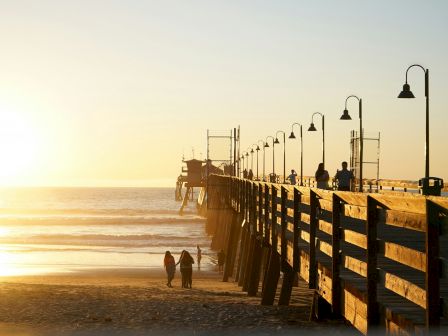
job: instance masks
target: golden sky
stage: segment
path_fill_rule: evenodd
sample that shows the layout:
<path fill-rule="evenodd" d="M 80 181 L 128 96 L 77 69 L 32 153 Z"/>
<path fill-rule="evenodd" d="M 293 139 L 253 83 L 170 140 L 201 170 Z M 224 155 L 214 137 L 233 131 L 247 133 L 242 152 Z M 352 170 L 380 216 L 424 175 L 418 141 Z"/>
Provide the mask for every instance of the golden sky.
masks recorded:
<path fill-rule="evenodd" d="M 346 97 L 353 93 L 363 98 L 365 133 L 381 133 L 380 176 L 384 178 L 418 179 L 424 175 L 424 103 L 423 71 L 412 69 L 408 80 L 417 99 L 403 101 L 396 98 L 404 83 L 405 71 L 410 64 L 418 63 L 430 69 L 431 148 L 431 175 L 448 178 L 446 127 L 448 123 L 447 67 L 448 45 L 441 40 L 439 32 L 448 31 L 448 5 L 443 1 L 433 1 L 430 6 L 418 1 L 378 1 L 362 5 L 355 1 L 230 1 L 222 2 L 200 1 L 63 1 L 0 1 L 2 16 L 0 23 L 0 156 L 0 185 L 172 186 L 179 173 L 182 155 L 190 157 L 194 147 L 196 158 L 206 156 L 206 129 L 228 130 L 241 125 L 242 150 L 280 129 L 289 132 L 292 122 L 303 123 L 307 129 L 313 112 L 318 111 L 326 114 L 327 167 L 331 174 L 338 168 L 341 161 L 349 159 L 349 131 L 358 129 L 357 104 L 350 101 L 351 122 L 339 121 Z M 313 175 L 321 156 L 321 134 L 305 132 L 305 174 Z M 298 142 L 288 142 L 287 147 L 287 169 L 298 168 Z M 277 169 L 282 170 L 281 150 L 278 150 Z"/>

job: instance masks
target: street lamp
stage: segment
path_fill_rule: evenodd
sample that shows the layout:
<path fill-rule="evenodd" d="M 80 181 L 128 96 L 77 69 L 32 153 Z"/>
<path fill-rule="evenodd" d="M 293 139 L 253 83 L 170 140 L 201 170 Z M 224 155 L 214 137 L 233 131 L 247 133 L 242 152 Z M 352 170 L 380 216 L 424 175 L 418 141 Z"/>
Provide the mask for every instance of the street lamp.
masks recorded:
<path fill-rule="evenodd" d="M 425 148 L 425 178 L 421 179 L 418 184 L 422 186 L 422 191 L 423 195 L 436 195 L 440 196 L 443 185 L 443 180 L 435 177 L 430 177 L 429 170 L 429 70 L 418 64 L 412 64 L 406 71 L 406 81 L 404 85 L 403 84 L 403 89 L 398 96 L 398 98 L 415 98 L 414 94 L 410 91 L 410 87 L 407 80 L 408 75 L 408 71 L 413 67 L 419 67 L 424 71 L 425 75 L 425 86 L 426 108 L 426 125 Z M 434 179 L 434 185 L 432 186 L 429 185 L 429 180 Z"/>
<path fill-rule="evenodd" d="M 285 132 L 280 130 L 276 132 L 276 138 L 274 142 L 275 144 L 279 144 L 280 143 L 278 139 L 278 134 L 281 133 L 283 134 L 283 171 L 283 183 L 286 183 L 286 172 L 285 168 L 286 162 L 286 153 L 285 136 Z"/>
<path fill-rule="evenodd" d="M 257 153 L 257 180 L 259 180 L 258 163 L 259 161 L 258 156 L 260 149 L 259 145 L 260 141 L 261 141 L 262 145 L 263 148 L 264 146 L 264 142 L 261 140 L 258 140 L 256 149 Z M 263 177 L 264 179 L 265 163 L 265 154 L 263 150 Z"/>
<path fill-rule="evenodd" d="M 363 193 L 363 143 L 364 141 L 362 123 L 362 99 L 354 95 L 351 95 L 346 98 L 345 103 L 345 108 L 343 112 L 343 114 L 340 118 L 340 120 L 351 120 L 347 107 L 347 103 L 348 99 L 353 98 L 357 99 L 359 104 L 359 112 L 360 128 L 359 132 L 360 140 L 360 149 L 359 160 L 360 164 L 359 171 L 359 191 Z"/>
<path fill-rule="evenodd" d="M 321 116 L 322 122 L 322 162 L 325 168 L 325 129 L 324 116 L 323 114 L 319 112 L 315 112 L 312 116 L 312 120 L 309 129 L 308 127 L 308 131 L 317 131 L 314 124 L 314 115 L 318 114 L 319 115 Z"/>
<path fill-rule="evenodd" d="M 275 154 L 274 141 L 275 141 L 274 137 L 270 136 L 267 136 L 265 142 L 264 148 L 268 148 L 269 146 L 268 141 L 267 143 L 268 138 L 271 138 L 272 140 L 273 157 L 272 162 L 272 174 L 275 175 Z"/>
<path fill-rule="evenodd" d="M 253 171 L 253 158 L 254 150 L 252 146 L 251 151 L 251 168 Z"/>
<path fill-rule="evenodd" d="M 242 168 L 241 172 L 243 175 L 244 178 L 244 169 L 245 171 L 244 162 L 244 152 L 241 157 L 240 158 L 240 159 L 242 163 Z"/>
<path fill-rule="evenodd" d="M 296 122 L 292 124 L 291 133 L 289 137 L 289 139 L 295 139 L 296 137 L 293 130 L 294 130 L 294 126 L 296 125 L 300 126 L 300 168 L 300 186 L 303 186 L 303 140 L 302 125 Z"/>
<path fill-rule="evenodd" d="M 246 154 L 246 164 L 247 170 L 249 173 L 249 153 L 247 150 L 245 156 Z"/>

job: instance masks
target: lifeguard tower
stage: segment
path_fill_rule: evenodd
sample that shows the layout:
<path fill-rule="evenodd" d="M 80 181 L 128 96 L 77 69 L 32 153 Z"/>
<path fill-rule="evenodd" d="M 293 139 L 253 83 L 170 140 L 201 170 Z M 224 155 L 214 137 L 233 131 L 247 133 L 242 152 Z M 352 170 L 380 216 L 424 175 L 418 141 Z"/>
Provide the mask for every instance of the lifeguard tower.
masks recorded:
<path fill-rule="evenodd" d="M 182 173 L 186 173 L 186 175 L 180 175 L 177 180 L 175 197 L 177 201 L 182 201 L 180 212 L 181 214 L 184 207 L 188 204 L 188 200 L 193 198 L 193 187 L 199 187 L 199 188 L 203 186 L 202 168 L 204 161 L 199 160 L 195 159 L 190 160 L 183 160 L 183 163 L 186 164 L 186 167 L 182 167 Z M 182 189 L 184 184 L 187 189 L 184 196 L 182 194 Z"/>

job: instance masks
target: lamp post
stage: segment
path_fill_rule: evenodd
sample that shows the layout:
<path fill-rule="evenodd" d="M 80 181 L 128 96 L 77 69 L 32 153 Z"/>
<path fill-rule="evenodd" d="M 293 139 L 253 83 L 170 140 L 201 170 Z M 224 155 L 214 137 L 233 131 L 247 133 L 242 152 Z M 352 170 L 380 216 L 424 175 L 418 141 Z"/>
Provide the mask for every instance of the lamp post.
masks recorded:
<path fill-rule="evenodd" d="M 430 177 L 429 168 L 429 70 L 418 64 L 412 64 L 406 71 L 406 80 L 402 90 L 398 96 L 398 98 L 415 98 L 414 94 L 410 91 L 410 87 L 407 80 L 408 76 L 408 72 L 411 68 L 415 67 L 419 67 L 424 71 L 425 75 L 425 89 L 426 105 L 426 109 L 425 146 L 425 177 L 418 182 L 422 187 L 422 191 L 423 195 L 435 195 L 440 196 L 443 185 L 443 180 L 439 178 L 434 177 Z M 429 180 L 434 179 L 433 186 L 430 186 Z"/>
<path fill-rule="evenodd" d="M 249 152 L 246 151 L 246 155 L 245 153 L 246 157 L 246 164 L 247 170 L 249 173 Z"/>
<path fill-rule="evenodd" d="M 296 122 L 292 124 L 291 133 L 289 137 L 289 139 L 295 139 L 296 137 L 293 131 L 294 130 L 294 126 L 296 125 L 300 126 L 300 186 L 303 186 L 303 140 L 302 125 Z"/>
<path fill-rule="evenodd" d="M 322 122 L 322 162 L 325 169 L 325 129 L 324 116 L 323 114 L 319 112 L 315 112 L 312 116 L 312 120 L 309 129 L 308 127 L 308 131 L 317 131 L 314 124 L 314 116 L 317 114 L 321 116 Z"/>
<path fill-rule="evenodd" d="M 348 99 L 353 98 L 357 99 L 359 104 L 359 112 L 360 128 L 359 132 L 360 136 L 360 147 L 359 160 L 360 164 L 359 169 L 359 191 L 363 193 L 363 143 L 364 141 L 362 123 L 362 99 L 354 95 L 351 95 L 346 98 L 345 103 L 345 110 L 344 108 L 343 114 L 340 118 L 340 120 L 351 120 L 347 107 L 347 103 Z"/>
<path fill-rule="evenodd" d="M 257 180 L 259 180 L 259 174 L 258 165 L 259 161 L 258 156 L 260 149 L 259 145 L 260 141 L 261 141 L 262 145 L 263 146 L 264 146 L 264 142 L 261 140 L 258 140 L 256 149 L 257 153 Z M 265 170 L 264 163 L 265 165 L 264 150 L 263 152 L 263 178 L 264 176 L 264 168 Z"/>
<path fill-rule="evenodd" d="M 285 136 L 285 132 L 280 130 L 276 132 L 276 138 L 274 143 L 277 144 L 279 144 L 280 143 L 278 139 L 278 134 L 281 133 L 283 134 L 283 171 L 283 183 L 286 183 L 286 153 Z"/>
<path fill-rule="evenodd" d="M 426 107 L 426 126 L 425 149 L 425 178 L 429 178 L 429 69 L 426 69 L 422 66 L 418 64 L 410 65 L 406 71 L 406 81 L 404 85 L 403 84 L 403 89 L 398 96 L 398 98 L 415 98 L 414 94 L 410 91 L 410 87 L 407 80 L 408 75 L 408 71 L 413 67 L 419 67 L 424 71 L 425 75 L 425 85 Z"/>
<path fill-rule="evenodd" d="M 244 171 L 245 167 L 244 166 L 244 153 L 243 153 L 240 159 L 242 163 L 242 168 L 241 173 L 243 176 L 244 178 Z"/>
<path fill-rule="evenodd" d="M 251 148 L 251 152 L 250 150 L 251 158 L 251 169 L 253 172 L 253 158 L 254 150 L 252 146 Z"/>
<path fill-rule="evenodd" d="M 275 175 L 275 156 L 274 141 L 275 141 L 274 137 L 270 136 L 267 136 L 266 139 L 265 143 L 264 148 L 268 148 L 269 146 L 268 141 L 267 143 L 268 138 L 271 138 L 272 140 L 273 157 L 272 162 L 272 174 Z"/>

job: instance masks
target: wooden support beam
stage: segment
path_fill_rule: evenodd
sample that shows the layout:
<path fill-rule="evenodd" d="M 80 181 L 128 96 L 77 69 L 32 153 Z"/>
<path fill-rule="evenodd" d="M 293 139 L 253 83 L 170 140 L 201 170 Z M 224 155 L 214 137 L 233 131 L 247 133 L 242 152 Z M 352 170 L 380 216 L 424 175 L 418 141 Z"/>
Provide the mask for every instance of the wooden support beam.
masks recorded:
<path fill-rule="evenodd" d="M 273 248 L 277 251 L 277 188 L 273 186 L 271 189 L 271 223 L 270 227 L 271 233 L 271 238 L 269 242 Z"/>
<path fill-rule="evenodd" d="M 301 194 L 297 188 L 294 188 L 294 214 L 293 249 L 293 268 L 297 273 L 300 269 L 300 251 L 298 245 L 300 237 L 300 223 L 301 213 L 300 208 L 301 198 Z"/>
<path fill-rule="evenodd" d="M 282 187 L 281 190 L 281 231 L 280 235 L 281 239 L 281 244 L 280 248 L 281 252 L 281 259 L 282 265 L 286 264 L 287 262 L 287 241 L 286 237 L 287 223 L 286 219 L 287 209 L 286 204 L 288 196 L 288 192 L 286 188 Z"/>
<path fill-rule="evenodd" d="M 226 250 L 226 261 L 224 267 L 223 282 L 227 282 L 229 278 L 233 275 L 234 263 L 237 250 L 237 242 L 239 231 L 240 226 L 238 220 L 238 214 L 234 212 L 232 214 L 232 219 L 230 229 L 229 237 Z"/>
<path fill-rule="evenodd" d="M 379 326 L 379 308 L 377 300 L 377 286 L 378 282 L 377 261 L 377 255 L 378 251 L 377 246 L 377 206 L 378 204 L 376 200 L 370 196 L 367 196 L 367 220 L 366 224 L 367 240 L 367 303 L 367 323 L 368 331 L 372 329 L 377 329 Z"/>
<path fill-rule="evenodd" d="M 252 271 L 250 274 L 247 291 L 249 296 L 256 296 L 258 291 L 260 279 L 261 267 L 263 259 L 262 243 L 261 240 L 254 237 L 254 246 L 252 262 Z"/>
<path fill-rule="evenodd" d="M 266 245 L 270 245 L 269 237 L 270 235 L 270 222 L 269 218 L 270 208 L 270 193 L 271 189 L 269 185 L 270 184 L 265 184 L 264 203 L 264 213 L 265 211 L 264 220 L 264 233 L 263 238 L 264 236 L 264 242 Z"/>
<path fill-rule="evenodd" d="M 278 305 L 289 305 L 290 300 L 292 291 L 292 286 L 293 288 L 296 273 L 290 265 L 284 261 L 282 267 L 283 271 L 283 278 L 282 285 L 280 293 Z"/>
<path fill-rule="evenodd" d="M 238 282 L 238 285 L 240 285 L 241 272 L 242 272 L 244 262 L 244 258 L 246 251 L 246 238 L 248 234 L 247 230 L 245 229 L 245 220 L 243 220 L 243 224 L 241 225 L 244 225 L 241 229 L 240 250 L 238 261 L 237 272 L 235 278 L 235 282 Z"/>
<path fill-rule="evenodd" d="M 440 327 L 440 278 L 439 247 L 439 242 L 440 212 L 444 210 L 435 203 L 426 199 L 427 228 L 426 229 L 426 272 L 425 276 L 426 294 L 426 326 L 428 333 L 436 332 Z"/>
<path fill-rule="evenodd" d="M 309 244 L 309 288 L 316 288 L 317 267 L 316 256 L 316 230 L 318 223 L 318 217 L 319 205 L 317 195 L 312 189 L 310 192 L 310 213 Z"/>
<path fill-rule="evenodd" d="M 336 315 L 340 315 L 341 311 L 341 298 L 340 275 L 340 266 L 341 261 L 340 246 L 340 221 L 342 206 L 340 198 L 333 192 L 332 211 L 332 233 L 332 281 L 332 313 Z"/>
<path fill-rule="evenodd" d="M 276 291 L 280 274 L 280 257 L 278 253 L 272 248 L 270 250 L 269 266 L 265 276 L 265 278 L 261 304 L 264 305 L 273 305 L 275 298 Z"/>
<path fill-rule="evenodd" d="M 246 267 L 244 271 L 244 276 L 242 288 L 243 292 L 248 290 L 249 282 L 251 276 L 253 265 L 254 254 L 255 244 L 255 239 L 256 241 L 255 235 L 251 234 L 249 234 L 248 247 L 248 252 L 247 256 Z"/>
<path fill-rule="evenodd" d="M 262 183 L 260 183 L 258 189 L 258 232 L 261 236 L 263 233 L 263 225 L 264 221 L 263 212 L 264 189 L 264 184 Z"/>
<path fill-rule="evenodd" d="M 249 253 L 250 243 L 250 233 L 247 226 L 243 228 L 244 233 L 245 231 L 244 237 L 244 241 L 242 241 L 243 247 L 243 251 L 242 258 L 240 264 L 240 270 L 239 274 L 238 285 L 242 287 L 244 283 L 247 264 Z"/>

